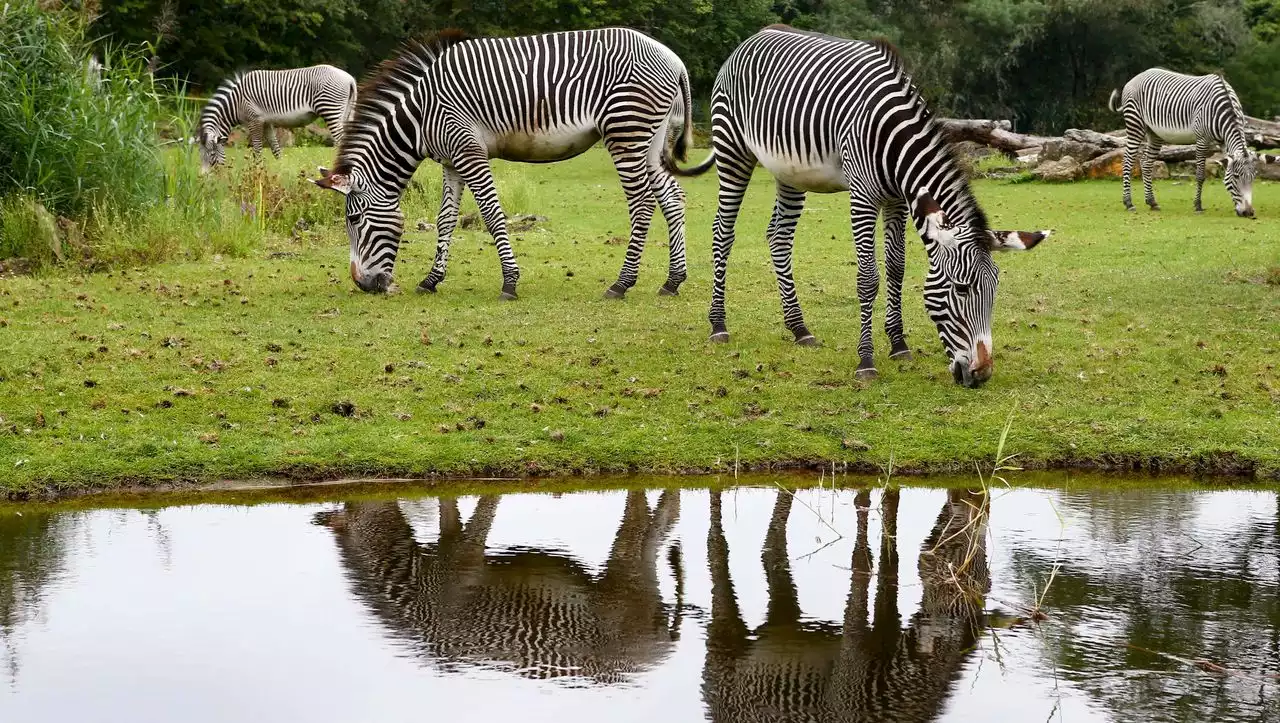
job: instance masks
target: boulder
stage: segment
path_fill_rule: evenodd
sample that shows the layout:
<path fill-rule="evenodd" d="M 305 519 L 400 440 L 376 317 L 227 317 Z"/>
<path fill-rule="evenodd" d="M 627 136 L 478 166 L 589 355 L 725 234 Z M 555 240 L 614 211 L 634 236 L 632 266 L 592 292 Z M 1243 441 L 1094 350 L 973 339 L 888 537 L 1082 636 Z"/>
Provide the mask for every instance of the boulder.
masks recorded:
<path fill-rule="evenodd" d="M 1090 160 L 1104 153 L 1106 149 L 1096 145 L 1092 145 L 1064 138 L 1048 141 L 1042 148 L 1040 155 L 1040 161 L 1058 160 L 1068 156 L 1081 162 Z"/>
<path fill-rule="evenodd" d="M 1103 178 L 1120 178 L 1123 174 L 1123 149 L 1118 149 L 1108 152 L 1083 165 L 1083 177 L 1094 179 Z M 1168 164 L 1162 161 L 1156 161 L 1154 165 L 1154 179 L 1167 179 L 1171 177 Z M 1139 163 L 1135 162 L 1132 171 L 1133 178 L 1141 178 Z"/>
<path fill-rule="evenodd" d="M 1072 156 L 1065 156 L 1059 159 L 1041 162 L 1032 173 L 1040 180 L 1051 182 L 1066 182 L 1078 179 L 1082 174 L 1082 167 Z"/>

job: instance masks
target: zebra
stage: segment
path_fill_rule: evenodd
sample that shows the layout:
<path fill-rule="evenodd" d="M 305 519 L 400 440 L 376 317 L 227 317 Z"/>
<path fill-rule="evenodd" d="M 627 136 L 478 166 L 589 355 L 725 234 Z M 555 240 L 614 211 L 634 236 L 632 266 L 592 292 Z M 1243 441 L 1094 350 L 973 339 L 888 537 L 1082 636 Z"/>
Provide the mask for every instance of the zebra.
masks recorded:
<path fill-rule="evenodd" d="M 793 496 L 783 489 L 776 498 L 760 559 L 766 579 L 768 602 L 763 624 L 749 630 L 739 608 L 730 574 L 729 551 L 723 530 L 720 492 L 711 491 L 711 523 L 706 542 L 712 586 L 711 618 L 708 625 L 702 689 L 709 721 L 731 723 L 790 721 L 875 721 L 881 723 L 922 723 L 939 717 L 958 676 L 970 657 L 984 625 L 983 611 L 991 580 L 986 557 L 986 496 L 964 490 L 951 490 L 935 524 L 921 548 L 918 563 L 923 592 L 920 611 L 904 626 L 899 618 L 897 528 L 898 490 L 885 490 L 882 501 L 879 565 L 874 565 L 868 538 L 870 491 L 863 489 L 855 497 L 857 527 L 851 565 L 851 583 L 842 621 L 837 624 L 807 620 L 800 606 L 788 556 L 786 527 Z M 874 568 L 875 594 L 869 594 Z"/>
<path fill-rule="evenodd" d="M 407 641 L 422 659 L 443 670 L 491 664 L 523 677 L 620 684 L 661 662 L 673 651 L 682 621 L 683 574 L 677 545 L 671 545 L 668 557 L 676 582 L 675 606 L 664 604 L 657 580 L 658 552 L 679 518 L 679 491 L 665 490 L 651 512 L 643 490 L 629 490 L 607 563 L 598 575 L 593 575 L 577 560 L 562 553 L 521 546 L 495 554 L 485 546 L 501 498 L 482 495 L 470 520 L 463 525 L 455 498 L 439 499 L 439 540 L 421 544 L 397 502 L 349 502 L 340 510 L 319 513 L 314 522 L 332 530 L 355 593 L 396 640 Z"/>
<path fill-rule="evenodd" d="M 857 254 L 857 286 L 861 316 L 858 379 L 874 378 L 872 311 L 880 282 L 874 253 L 877 213 L 884 211 L 888 303 L 884 325 L 891 343 L 891 359 L 910 358 L 900 310 L 905 260 L 904 226 L 909 212 L 922 238 L 930 261 L 924 289 L 925 308 L 937 326 L 955 380 L 967 386 L 981 385 L 992 375 L 991 317 L 998 271 L 990 256 L 993 250 L 1030 250 L 1051 232 L 991 231 L 964 173 L 894 49 L 884 41 L 859 42 L 773 24 L 744 41 L 723 64 L 714 85 L 712 99 L 712 152 L 702 164 L 686 170 L 666 161 L 676 175 L 699 175 L 715 164 L 719 177 L 718 207 L 713 228 L 713 291 L 709 319 L 714 343 L 729 341 L 725 317 L 726 272 L 739 208 L 757 162 L 777 178 L 775 207 L 766 233 L 781 298 L 784 322 L 800 345 L 817 345 L 804 321 L 795 290 L 791 262 L 794 231 L 808 193 L 850 192 L 851 221 Z"/>
<path fill-rule="evenodd" d="M 1224 184 L 1231 195 L 1237 216 L 1253 218 L 1252 189 L 1258 162 L 1275 163 L 1280 157 L 1255 153 L 1249 149 L 1245 134 L 1245 117 L 1241 103 L 1234 90 L 1221 75 L 1191 76 L 1156 67 L 1146 70 L 1133 77 L 1122 89 L 1113 90 L 1108 99 L 1108 108 L 1114 112 L 1121 112 L 1125 121 L 1126 141 L 1123 159 L 1123 201 L 1127 210 L 1133 212 L 1131 180 L 1135 155 L 1141 150 L 1141 164 L 1146 204 L 1154 211 L 1160 210 L 1152 188 L 1154 161 L 1164 143 L 1195 144 L 1196 186 L 1194 210 L 1203 213 L 1201 200 L 1206 160 L 1216 145 L 1224 151 Z"/>
<path fill-rule="evenodd" d="M 226 143 L 231 129 L 238 125 L 246 126 L 255 156 L 261 154 L 262 138 L 266 132 L 273 156 L 279 158 L 281 153 L 276 128 L 303 126 L 318 117 L 323 118 L 336 146 L 341 141 L 345 125 L 350 119 L 356 105 L 357 83 L 350 74 L 334 66 L 322 64 L 303 68 L 280 70 L 256 70 L 234 76 L 223 83 L 208 101 L 202 112 L 198 139 L 204 173 L 224 161 Z"/>
<path fill-rule="evenodd" d="M 420 162 L 429 157 L 443 166 L 442 197 L 437 226 L 438 240 L 433 267 L 417 289 L 434 293 L 445 276 L 463 186 L 471 190 L 498 253 L 503 282 L 500 299 L 515 300 L 519 271 L 489 164 L 491 158 L 537 163 L 554 162 L 578 156 L 602 138 L 619 175 L 630 215 L 630 240 L 618 280 L 604 293 L 607 298 L 622 298 L 637 281 L 638 265 L 656 204 L 662 210 L 670 233 L 668 277 L 658 294 L 675 296 L 686 275 L 683 190 L 661 163 L 672 135 L 675 156 L 683 157 L 693 138 L 689 76 L 683 63 L 668 47 L 637 31 L 621 27 L 506 38 L 470 38 L 458 31 L 446 31 L 424 41 L 412 41 L 361 86 L 361 99 L 332 171 L 321 167 L 317 185 L 345 193 L 347 228 L 351 244 L 350 269 L 354 283 L 367 293 L 388 291 L 404 225 L 398 201 Z"/>

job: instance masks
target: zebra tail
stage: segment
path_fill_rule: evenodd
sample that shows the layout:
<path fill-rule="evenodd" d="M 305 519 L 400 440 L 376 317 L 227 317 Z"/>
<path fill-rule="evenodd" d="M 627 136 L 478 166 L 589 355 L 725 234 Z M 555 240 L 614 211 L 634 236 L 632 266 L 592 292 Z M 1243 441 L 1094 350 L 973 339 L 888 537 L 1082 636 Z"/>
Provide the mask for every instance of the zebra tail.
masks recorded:
<path fill-rule="evenodd" d="M 680 168 L 676 161 L 686 161 L 688 152 L 693 144 L 693 112 L 690 87 L 687 73 L 681 77 L 681 102 L 683 106 L 683 129 L 674 144 L 674 158 L 671 149 L 664 145 L 662 156 L 662 164 L 665 170 L 675 176 L 684 177 L 698 176 L 704 174 L 714 165 L 715 160 L 714 149 L 704 161 L 691 168 Z"/>
<path fill-rule="evenodd" d="M 683 119 L 683 128 L 681 133 L 675 141 L 674 156 L 676 160 L 683 162 L 687 160 L 688 150 L 693 146 L 693 112 L 691 96 L 691 91 L 688 74 L 684 73 L 681 77 L 680 88 Z"/>
<path fill-rule="evenodd" d="M 1115 100 L 1119 94 L 1119 89 L 1113 89 L 1109 97 L 1108 102 L 1108 106 L 1109 110 L 1117 113 L 1118 109 L 1115 104 Z"/>
<path fill-rule="evenodd" d="M 706 159 L 697 165 L 689 168 L 680 168 L 670 154 L 664 151 L 662 158 L 662 164 L 665 170 L 675 176 L 682 177 L 690 177 L 702 175 L 712 168 L 715 162 L 715 154 L 713 149 Z"/>

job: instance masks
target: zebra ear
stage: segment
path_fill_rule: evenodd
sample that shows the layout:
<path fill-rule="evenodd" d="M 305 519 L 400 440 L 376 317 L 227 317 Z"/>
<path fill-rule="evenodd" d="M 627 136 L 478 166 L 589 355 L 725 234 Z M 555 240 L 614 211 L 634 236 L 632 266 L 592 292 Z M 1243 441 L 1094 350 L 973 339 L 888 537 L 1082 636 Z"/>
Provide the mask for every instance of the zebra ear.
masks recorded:
<path fill-rule="evenodd" d="M 333 173 L 332 172 L 319 179 L 312 179 L 312 182 L 319 187 L 329 189 L 340 193 L 346 195 L 350 193 L 351 189 L 349 177 L 345 174 Z"/>
<path fill-rule="evenodd" d="M 1052 230 L 1043 230 L 1035 232 L 1017 231 L 1001 231 L 987 230 L 991 251 L 1029 251 L 1051 235 Z"/>
<path fill-rule="evenodd" d="M 947 222 L 943 209 L 927 191 L 922 189 L 917 191 L 915 201 L 917 218 L 923 218 L 922 227 L 918 229 L 921 235 L 926 241 L 930 241 L 954 248 L 958 244 L 955 231 Z"/>

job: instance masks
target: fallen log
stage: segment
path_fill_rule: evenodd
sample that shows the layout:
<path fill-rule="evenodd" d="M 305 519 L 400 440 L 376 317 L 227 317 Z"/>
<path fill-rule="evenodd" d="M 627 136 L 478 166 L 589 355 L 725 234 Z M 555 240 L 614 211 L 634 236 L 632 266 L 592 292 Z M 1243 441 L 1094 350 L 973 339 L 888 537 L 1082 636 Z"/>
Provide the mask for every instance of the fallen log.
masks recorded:
<path fill-rule="evenodd" d="M 1010 130 L 1012 124 L 1008 121 L 940 119 L 939 123 L 951 143 L 970 141 L 995 148 L 1009 154 L 1015 154 L 1020 150 L 1042 146 L 1053 138 L 1015 133 Z"/>
<path fill-rule="evenodd" d="M 1085 129 L 1068 129 L 1064 134 L 1065 139 L 1075 142 L 1107 148 L 1122 148 L 1125 142 L 1123 135 L 1119 137 Z"/>

